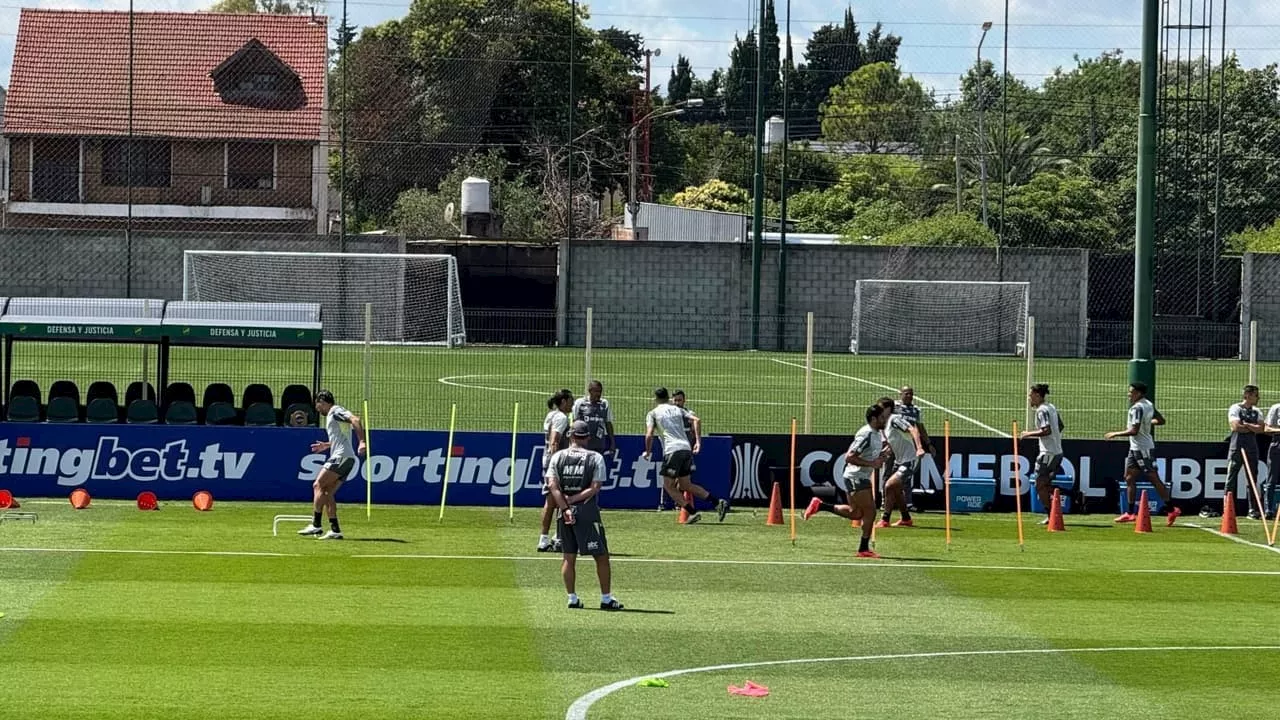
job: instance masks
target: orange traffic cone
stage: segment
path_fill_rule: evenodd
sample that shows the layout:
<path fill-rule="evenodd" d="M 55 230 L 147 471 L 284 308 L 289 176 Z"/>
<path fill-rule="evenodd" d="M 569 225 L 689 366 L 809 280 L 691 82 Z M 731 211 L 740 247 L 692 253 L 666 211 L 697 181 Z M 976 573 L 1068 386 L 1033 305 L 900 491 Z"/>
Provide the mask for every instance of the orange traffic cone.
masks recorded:
<path fill-rule="evenodd" d="M 82 488 L 77 488 L 70 494 L 69 499 L 73 507 L 78 510 L 88 508 L 91 502 L 90 494 Z"/>
<path fill-rule="evenodd" d="M 688 492 L 683 493 L 684 501 L 684 507 L 680 508 L 678 519 L 678 524 L 686 524 L 688 516 L 688 511 L 685 509 L 692 504 L 693 500 L 692 495 Z"/>
<path fill-rule="evenodd" d="M 766 525 L 783 525 L 784 523 L 781 503 L 780 488 L 779 482 L 775 481 L 773 485 L 767 521 Z"/>
<path fill-rule="evenodd" d="M 1065 524 L 1062 516 L 1060 491 L 1055 488 L 1052 499 L 1052 506 L 1050 510 L 1049 521 L 1047 528 L 1048 532 L 1065 532 Z"/>
<path fill-rule="evenodd" d="M 1140 497 L 1140 505 L 1137 519 L 1135 523 L 1135 533 L 1142 534 L 1151 533 L 1152 529 L 1148 501 L 1147 491 L 1144 490 Z"/>
<path fill-rule="evenodd" d="M 1224 502 L 1220 531 L 1222 534 L 1237 535 L 1238 531 L 1237 519 L 1235 505 L 1236 504 L 1233 492 L 1227 492 Z"/>
<path fill-rule="evenodd" d="M 6 489 L 0 489 L 0 509 L 7 509 L 13 507 L 19 507 L 12 495 L 11 492 Z"/>

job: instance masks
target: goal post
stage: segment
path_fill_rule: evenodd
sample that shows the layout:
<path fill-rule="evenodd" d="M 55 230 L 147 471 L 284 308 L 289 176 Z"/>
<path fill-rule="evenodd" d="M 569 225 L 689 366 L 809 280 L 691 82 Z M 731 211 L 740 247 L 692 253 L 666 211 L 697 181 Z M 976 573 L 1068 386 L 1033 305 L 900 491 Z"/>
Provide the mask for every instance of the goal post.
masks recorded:
<path fill-rule="evenodd" d="M 455 347 L 465 344 L 466 333 L 456 259 L 451 255 L 360 253 L 185 250 L 183 256 L 183 300 L 218 302 L 312 302 L 321 304 L 325 342 L 437 345 Z"/>
<path fill-rule="evenodd" d="M 1022 355 L 1026 348 L 1029 301 L 1029 282 L 978 282 L 863 279 L 856 282 L 850 350 L 859 354 L 941 354 Z"/>

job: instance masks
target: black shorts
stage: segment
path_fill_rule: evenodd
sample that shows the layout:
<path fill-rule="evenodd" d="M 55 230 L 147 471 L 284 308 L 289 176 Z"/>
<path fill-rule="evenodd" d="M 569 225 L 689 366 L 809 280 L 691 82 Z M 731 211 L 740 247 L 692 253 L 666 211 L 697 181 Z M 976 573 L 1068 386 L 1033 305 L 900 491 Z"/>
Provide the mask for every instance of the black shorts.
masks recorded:
<path fill-rule="evenodd" d="M 339 481 L 345 481 L 353 470 L 355 465 L 355 459 L 350 457 L 345 458 L 332 458 L 326 461 L 323 468 L 331 471 L 337 475 Z"/>
<path fill-rule="evenodd" d="M 687 477 L 691 474 L 692 468 L 692 454 L 690 450 L 679 450 L 665 454 L 660 473 L 664 477 L 673 479 Z"/>
<path fill-rule="evenodd" d="M 1051 482 L 1055 479 L 1061 467 L 1063 458 L 1062 454 L 1041 453 L 1037 458 L 1036 463 L 1036 474 L 1037 478 L 1044 478 Z"/>
<path fill-rule="evenodd" d="M 1126 473 L 1132 469 L 1136 469 L 1141 472 L 1149 474 L 1156 472 L 1156 469 L 1153 452 L 1149 451 L 1143 451 L 1131 450 L 1126 457 L 1125 468 Z"/>
<path fill-rule="evenodd" d="M 565 525 L 562 515 L 557 517 L 557 531 L 562 544 L 564 554 L 604 555 L 608 553 L 607 541 L 598 506 L 592 505 L 580 505 L 574 507 L 575 521 L 573 525 Z"/>

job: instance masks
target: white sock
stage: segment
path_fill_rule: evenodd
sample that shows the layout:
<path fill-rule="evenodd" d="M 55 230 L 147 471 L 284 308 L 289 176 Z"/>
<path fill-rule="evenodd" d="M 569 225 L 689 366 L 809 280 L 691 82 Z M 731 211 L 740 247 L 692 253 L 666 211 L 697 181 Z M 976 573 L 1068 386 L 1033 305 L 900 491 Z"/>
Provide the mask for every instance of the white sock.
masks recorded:
<path fill-rule="evenodd" d="M 539 546 L 545 546 L 550 542 L 547 534 L 541 534 L 539 540 Z"/>
<path fill-rule="evenodd" d="M 578 603 L 580 598 L 574 593 L 570 593 L 568 596 L 568 602 L 571 604 Z"/>
<path fill-rule="evenodd" d="M 610 592 L 605 594 L 602 594 L 601 598 L 601 602 L 605 604 L 612 602 L 613 598 Z"/>

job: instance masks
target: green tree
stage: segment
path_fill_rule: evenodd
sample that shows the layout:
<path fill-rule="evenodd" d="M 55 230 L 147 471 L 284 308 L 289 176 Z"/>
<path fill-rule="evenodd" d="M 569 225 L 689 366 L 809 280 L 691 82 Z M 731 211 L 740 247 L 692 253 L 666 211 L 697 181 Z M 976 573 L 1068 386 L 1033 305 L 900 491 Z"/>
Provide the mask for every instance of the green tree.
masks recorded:
<path fill-rule="evenodd" d="M 279 14 L 307 14 L 317 10 L 318 5 L 322 7 L 324 3 L 308 2 L 301 0 L 218 0 L 209 8 L 209 12 L 222 13 L 235 13 L 239 14 L 256 13 Z"/>
<path fill-rule="evenodd" d="M 510 169 L 505 158 L 499 152 L 492 151 L 482 154 L 473 154 L 460 157 L 435 191 L 413 189 L 402 192 L 397 198 L 391 214 L 391 223 L 396 232 L 404 237 L 427 238 L 451 238 L 461 235 L 459 208 L 462 182 L 469 177 L 479 177 L 490 181 L 490 199 L 493 212 L 501 218 L 504 237 L 531 239 L 546 237 L 546 229 L 543 222 L 544 210 L 537 190 L 529 185 L 528 179 L 523 173 L 507 178 Z M 446 210 L 449 204 L 454 206 L 453 218 Z"/>
<path fill-rule="evenodd" d="M 873 242 L 890 236 L 901 228 L 919 219 L 907 206 L 897 200 L 883 199 L 863 200 L 856 203 L 854 217 L 840 229 L 844 236 L 857 242 Z"/>
<path fill-rule="evenodd" d="M 877 23 L 867 35 L 863 52 L 864 61 L 868 64 L 883 63 L 895 64 L 901 42 L 901 38 L 892 34 L 885 34 L 881 23 Z"/>
<path fill-rule="evenodd" d="M 673 204 L 681 207 L 726 212 L 740 213 L 745 211 L 748 206 L 749 196 L 747 191 L 741 187 L 732 185 L 721 180 L 711 180 L 700 185 L 688 187 L 674 196 Z"/>
<path fill-rule="evenodd" d="M 672 70 L 667 86 L 667 100 L 673 103 L 682 102 L 690 98 L 695 78 L 690 61 L 687 57 L 681 54 L 677 58 L 676 64 Z"/>
<path fill-rule="evenodd" d="M 755 73 L 759 55 L 754 27 L 740 40 L 735 34 L 735 44 L 730 53 L 730 63 L 723 80 L 723 111 L 726 124 L 729 129 L 741 133 L 754 133 L 754 103 Z"/>
<path fill-rule="evenodd" d="M 1251 227 L 1233 235 L 1228 241 L 1228 248 L 1237 253 L 1280 253 L 1280 221 L 1264 228 L 1255 228 Z"/>
<path fill-rule="evenodd" d="M 1091 178 L 1081 173 L 1068 174 L 1040 173 L 1024 185 L 1010 189 L 1005 206 L 1005 230 L 1004 241 L 1007 246 L 1077 248 L 1116 250 L 1121 244 L 1118 234 L 1120 227 L 1118 215 Z"/>
<path fill-rule="evenodd" d="M 996 234 L 968 215 L 940 214 L 905 224 L 879 238 L 878 244 L 897 246 L 978 247 L 994 247 L 997 242 Z M 860 239 L 845 237 L 849 242 L 860 242 Z"/>
<path fill-rule="evenodd" d="M 788 219 L 796 224 L 797 231 L 802 233 L 839 234 L 857 214 L 858 204 L 847 193 L 834 189 L 824 190 L 805 190 L 790 196 L 788 200 Z"/>
<path fill-rule="evenodd" d="M 882 62 L 864 66 L 847 77 L 830 91 L 828 102 L 821 108 L 821 125 L 824 136 L 831 141 L 850 141 L 860 143 L 871 153 L 881 152 L 888 142 L 915 142 L 921 138 L 923 114 L 932 103 L 920 83 L 910 76 L 904 78 L 895 66 Z"/>
<path fill-rule="evenodd" d="M 819 137 L 819 112 L 822 105 L 827 102 L 830 90 L 852 73 L 870 62 L 887 62 L 896 65 L 898 45 L 901 39 L 891 34 L 883 35 L 882 27 L 878 24 L 870 53 L 877 59 L 870 61 L 868 47 L 863 43 L 851 8 L 846 8 L 841 24 L 826 24 L 816 29 L 807 42 L 803 62 L 796 68 L 792 104 L 794 132 L 793 137 L 811 139 Z"/>

